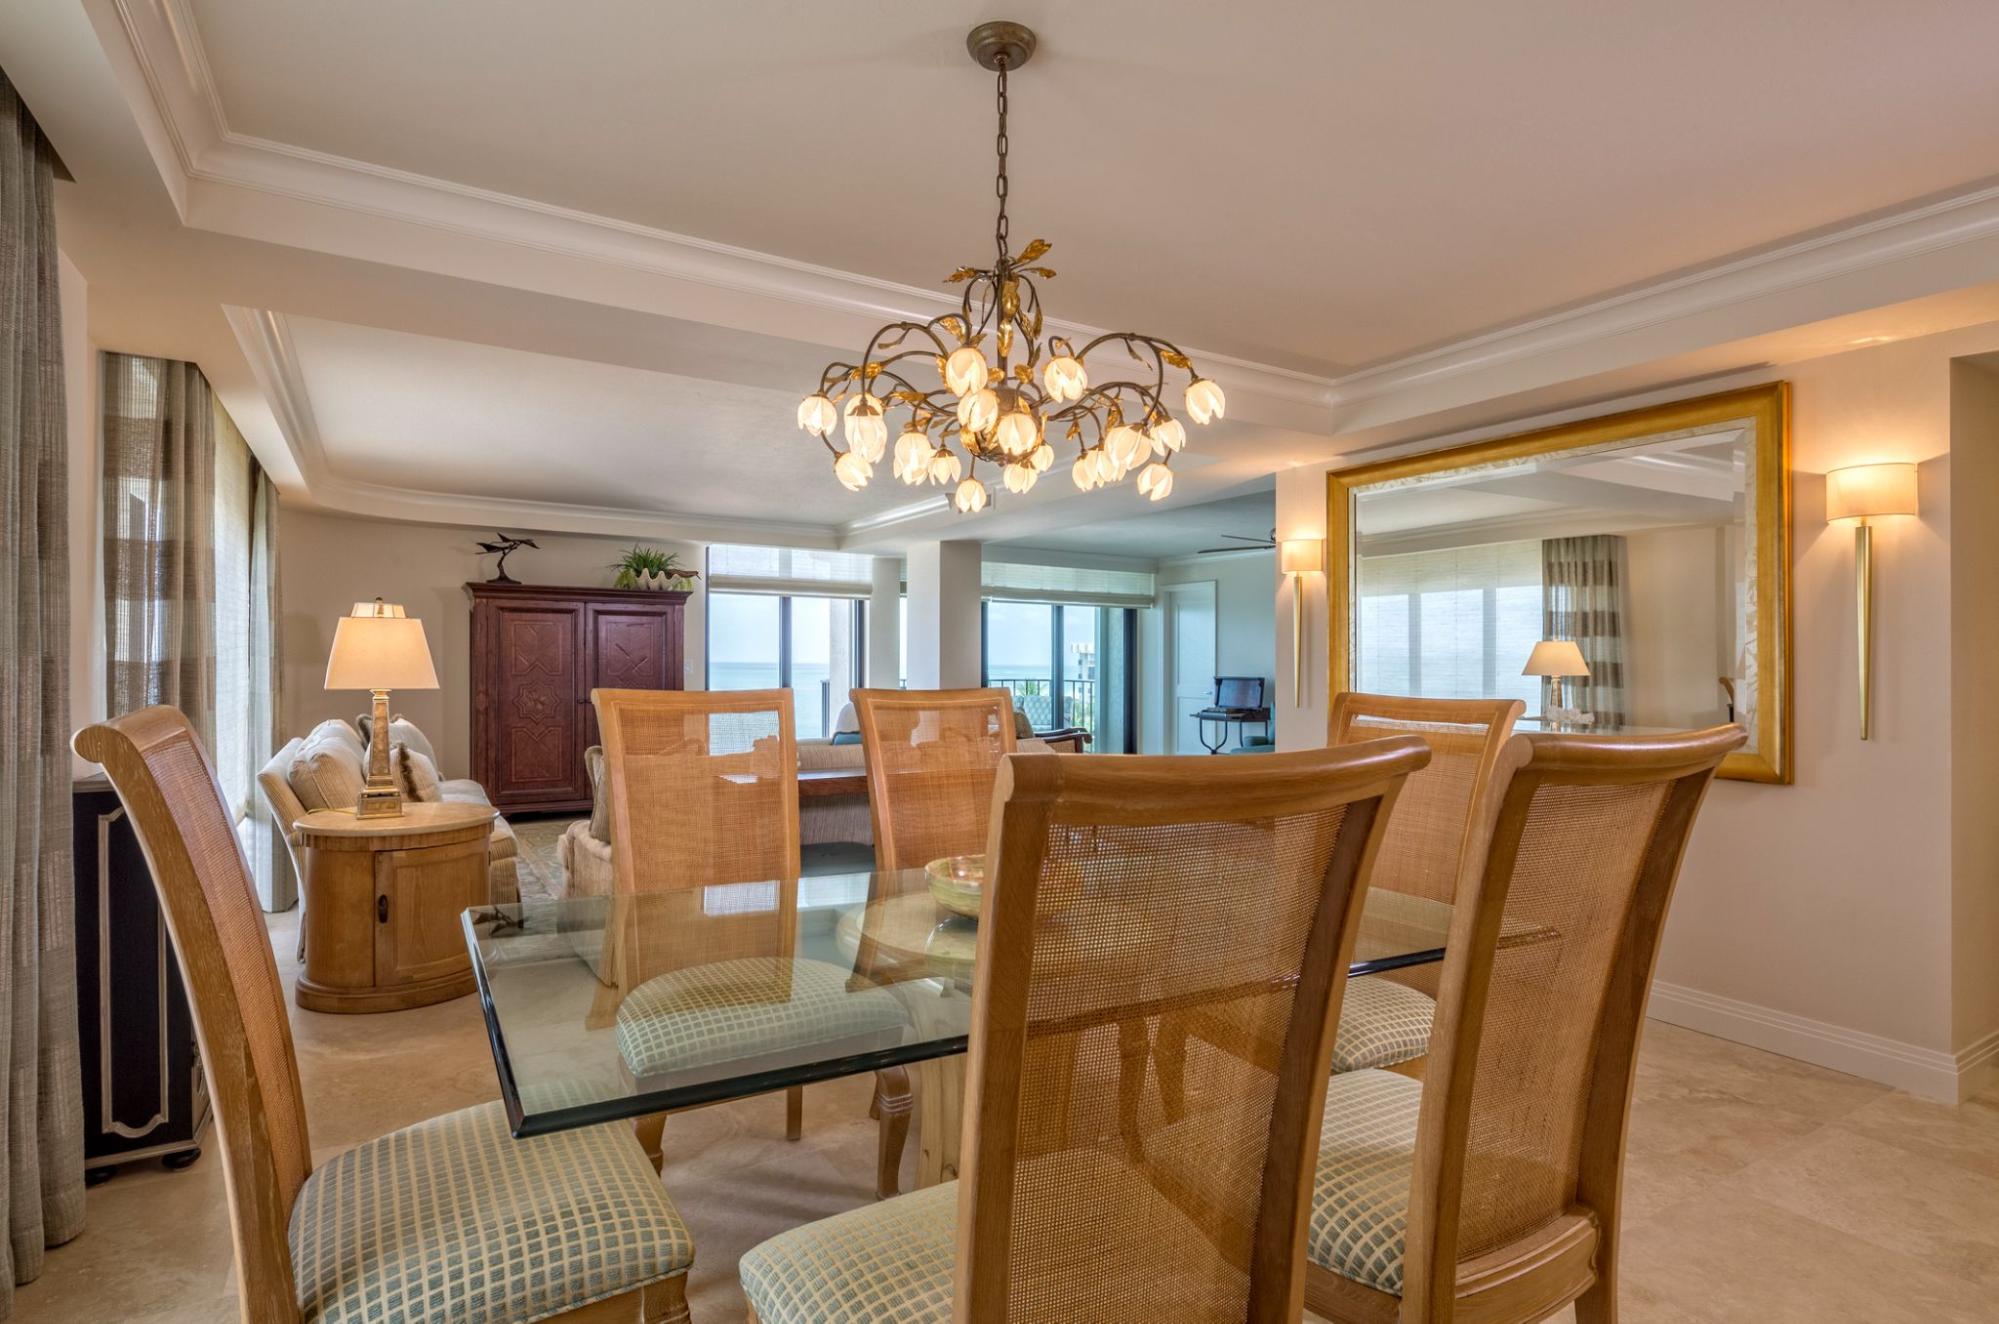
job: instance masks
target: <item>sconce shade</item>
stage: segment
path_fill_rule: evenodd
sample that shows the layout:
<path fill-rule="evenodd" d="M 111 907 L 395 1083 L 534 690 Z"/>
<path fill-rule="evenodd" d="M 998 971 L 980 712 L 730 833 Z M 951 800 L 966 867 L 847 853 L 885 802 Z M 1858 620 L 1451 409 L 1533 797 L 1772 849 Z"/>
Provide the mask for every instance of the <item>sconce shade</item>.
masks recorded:
<path fill-rule="evenodd" d="M 1568 640 L 1542 640 L 1535 645 L 1521 674 L 1548 677 L 1588 676 L 1590 672 L 1576 643 Z"/>
<path fill-rule="evenodd" d="M 1284 539 L 1280 544 L 1279 557 L 1281 572 L 1287 574 L 1318 573 L 1324 568 L 1324 539 Z"/>
<path fill-rule="evenodd" d="M 338 621 L 323 686 L 329 690 L 439 689 L 421 619 L 406 617 L 400 605 L 376 603 L 357 603 L 355 613 Z"/>
<path fill-rule="evenodd" d="M 1917 466 L 1912 463 L 1881 463 L 1847 467 L 1830 471 L 1826 476 L 1827 522 L 1892 515 L 1914 515 L 1918 513 L 1918 487 Z"/>

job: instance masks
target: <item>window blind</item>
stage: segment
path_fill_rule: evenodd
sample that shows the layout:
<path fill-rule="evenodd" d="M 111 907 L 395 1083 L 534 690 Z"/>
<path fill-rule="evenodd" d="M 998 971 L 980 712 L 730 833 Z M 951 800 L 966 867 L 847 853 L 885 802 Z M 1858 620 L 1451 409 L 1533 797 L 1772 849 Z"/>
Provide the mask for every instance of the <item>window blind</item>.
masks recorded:
<path fill-rule="evenodd" d="M 707 586 L 712 590 L 756 593 L 865 598 L 872 593 L 873 555 L 814 549 L 718 544 L 707 549 Z"/>
<path fill-rule="evenodd" d="M 1361 558 L 1355 623 L 1357 684 L 1364 691 L 1438 698 L 1516 697 L 1537 709 L 1539 705 L 1539 679 L 1518 674 L 1542 632 L 1542 579 L 1540 542 L 1529 540 Z"/>
<path fill-rule="evenodd" d="M 1157 593 L 1154 574 L 1143 571 L 1027 564 L 987 561 L 982 564 L 982 585 L 985 598 L 1002 600 L 1069 603 L 1114 607 L 1153 607 Z"/>

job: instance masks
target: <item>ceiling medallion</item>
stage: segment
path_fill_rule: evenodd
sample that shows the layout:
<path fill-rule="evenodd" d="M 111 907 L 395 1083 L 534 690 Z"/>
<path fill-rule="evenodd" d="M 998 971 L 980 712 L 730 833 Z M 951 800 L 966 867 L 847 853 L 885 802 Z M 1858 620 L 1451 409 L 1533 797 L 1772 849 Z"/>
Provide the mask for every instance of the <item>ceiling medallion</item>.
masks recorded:
<path fill-rule="evenodd" d="M 1198 425 L 1223 416 L 1226 401 L 1218 384 L 1197 374 L 1185 353 L 1164 339 L 1132 332 L 1105 332 L 1077 348 L 1062 336 L 1042 337 L 1043 311 L 1036 281 L 1056 274 L 1038 263 L 1052 246 L 1037 238 L 1013 256 L 1008 238 L 1008 73 L 1024 64 L 1035 49 L 1035 34 L 1020 24 L 993 21 L 974 28 L 967 41 L 974 60 L 997 75 L 996 261 L 989 267 L 960 266 L 947 280 L 965 287 L 959 311 L 923 321 L 894 321 L 875 332 L 859 362 L 828 364 L 816 392 L 801 402 L 796 419 L 832 454 L 835 477 L 851 491 L 865 487 L 888 448 L 890 411 L 908 411 L 894 448 L 893 474 L 910 486 L 953 484 L 951 503 L 963 514 L 984 510 L 992 497 L 978 470 L 982 462 L 996 467 L 1008 492 L 1026 493 L 1057 461 L 1055 436 L 1076 449 L 1070 475 L 1084 492 L 1119 481 L 1136 470 L 1138 491 L 1157 502 L 1173 490 L 1172 458 L 1186 445 L 1186 431 L 1164 402 L 1169 368 L 1185 372 L 1184 414 Z M 1093 382 L 1084 362 L 1093 350 L 1121 344 L 1148 379 Z M 904 375 L 933 367 L 941 385 L 925 390 Z M 843 427 L 845 450 L 831 440 L 836 427 Z"/>

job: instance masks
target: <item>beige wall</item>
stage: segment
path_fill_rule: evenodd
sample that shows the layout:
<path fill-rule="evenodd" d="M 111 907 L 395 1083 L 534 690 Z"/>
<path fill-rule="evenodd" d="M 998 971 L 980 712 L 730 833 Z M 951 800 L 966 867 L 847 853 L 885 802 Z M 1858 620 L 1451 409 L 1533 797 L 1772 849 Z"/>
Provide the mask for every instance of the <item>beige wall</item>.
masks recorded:
<path fill-rule="evenodd" d="M 1716 678 L 1733 670 L 1724 670 L 1724 612 L 1729 611 L 1731 586 L 1723 581 L 1720 552 L 1723 531 L 1709 525 L 1629 532 L 1625 538 L 1627 589 L 1625 640 L 1626 709 L 1630 723 L 1640 726 L 1707 725 L 1726 720 L 1726 699 Z"/>
<path fill-rule="evenodd" d="M 1985 1038 L 1999 1030 L 1999 684 L 1994 683 L 1995 660 L 1999 660 L 1999 521 L 1991 517 L 1995 498 L 1999 498 L 1999 362 L 1961 359 L 1952 363 L 1950 486 L 1967 513 L 1951 530 L 1951 713 L 1953 1046 L 1961 1053 L 1980 1051 Z"/>
<path fill-rule="evenodd" d="M 1993 964 L 1991 867 L 1956 868 L 1991 856 L 1993 769 L 1962 764 L 1968 782 L 1953 821 L 1953 745 L 1999 741 L 1990 705 L 1954 707 L 1953 642 L 1991 629 L 1999 593 L 1963 588 L 1953 602 L 1953 572 L 1976 560 L 1983 585 L 1994 581 L 1991 551 L 1951 547 L 1952 488 L 1969 493 L 1982 519 L 1999 484 L 1985 449 L 1952 481 L 1952 360 L 1999 350 L 1999 323 L 1806 361 L 1770 375 L 1793 382 L 1795 785 L 1716 782 L 1691 845 L 1660 958 L 1654 1015 L 1945 1098 L 1978 1081 L 1999 1024 L 1999 992 L 1969 963 Z M 1823 474 L 1832 467 L 1883 459 L 1922 461 L 1922 516 L 1884 522 L 1877 534 L 1876 738 L 1858 740 L 1851 532 L 1824 522 Z M 1280 741 L 1291 748 L 1324 740 L 1325 593 L 1322 580 L 1313 601 L 1307 643 L 1318 679 L 1302 709 L 1289 705 L 1289 613 L 1279 613 Z M 1324 529 L 1325 467 L 1279 474 L 1279 535 L 1312 537 Z"/>
<path fill-rule="evenodd" d="M 478 553 L 475 543 L 491 538 L 493 530 L 360 519 L 287 505 L 281 509 L 280 543 L 283 608 L 283 703 L 286 732 L 297 735 L 325 717 L 352 717 L 366 707 L 365 693 L 327 691 L 322 686 L 334 622 L 357 602 L 381 596 L 423 619 L 440 682 L 439 691 L 396 693 L 392 706 L 418 724 L 434 741 L 445 776 L 470 776 L 470 602 L 463 585 L 491 577 L 494 558 Z M 509 574 L 523 582 L 556 586 L 609 586 L 614 573 L 605 567 L 634 540 L 507 530 L 537 540 L 540 550 L 522 548 L 508 559 Z M 699 689 L 705 682 L 705 632 L 701 594 L 697 593 L 686 614 L 685 685 Z M 645 540 L 680 555 L 691 567 L 702 568 L 701 547 Z"/>

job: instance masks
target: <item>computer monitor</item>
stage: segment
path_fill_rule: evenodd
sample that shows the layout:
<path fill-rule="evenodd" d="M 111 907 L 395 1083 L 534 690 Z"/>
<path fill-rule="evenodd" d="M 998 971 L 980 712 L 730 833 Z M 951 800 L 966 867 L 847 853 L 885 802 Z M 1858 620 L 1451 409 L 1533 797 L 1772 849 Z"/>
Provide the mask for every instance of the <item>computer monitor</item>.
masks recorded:
<path fill-rule="evenodd" d="M 1258 709 L 1264 706 L 1264 679 L 1260 677 L 1217 677 L 1215 683 L 1215 707 L 1221 709 Z"/>

